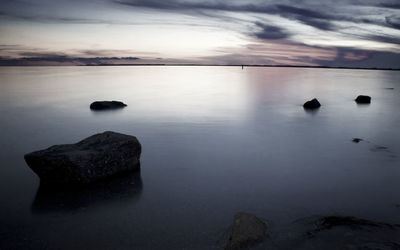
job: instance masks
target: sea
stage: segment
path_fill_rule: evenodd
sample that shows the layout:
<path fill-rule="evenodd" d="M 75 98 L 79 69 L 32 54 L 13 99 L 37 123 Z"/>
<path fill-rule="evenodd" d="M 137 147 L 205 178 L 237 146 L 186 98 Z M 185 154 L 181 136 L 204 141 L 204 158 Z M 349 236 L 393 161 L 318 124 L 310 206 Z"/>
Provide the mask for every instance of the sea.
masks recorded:
<path fill-rule="evenodd" d="M 252 213 L 268 224 L 269 240 L 277 239 L 274 246 L 294 237 L 292 233 L 287 233 L 296 221 L 315 216 L 341 215 L 388 223 L 400 223 L 400 71 L 348 69 L 274 67 L 195 66 L 58 66 L 52 67 L 0 67 L 0 249 L 222 249 L 228 241 L 234 214 L 238 212 Z M 136 136 L 142 145 L 141 170 L 84 188 L 58 190 L 40 185 L 40 179 L 28 166 L 23 158 L 25 154 L 59 144 L 75 143 L 87 137 L 105 131 L 112 131 Z M 123 109 L 98 112 L 88 109 L 92 101 L 117 100 L 129 105 Z M 316 111 L 303 110 L 303 103 L 316 97 L 322 106 Z M 372 96 L 371 104 L 358 105 L 354 100 L 359 94 Z M 302 240 L 297 237 L 293 248 L 302 246 Z M 362 138 L 357 144 L 352 138 Z"/>

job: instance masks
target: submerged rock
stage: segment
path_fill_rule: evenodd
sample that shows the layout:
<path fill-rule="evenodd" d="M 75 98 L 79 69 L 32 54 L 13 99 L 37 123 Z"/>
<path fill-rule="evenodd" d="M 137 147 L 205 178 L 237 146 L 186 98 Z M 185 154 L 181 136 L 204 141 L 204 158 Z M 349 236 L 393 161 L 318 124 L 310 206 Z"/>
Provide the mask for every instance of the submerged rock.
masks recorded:
<path fill-rule="evenodd" d="M 296 221 L 285 227 L 285 234 L 289 237 L 275 238 L 270 239 L 275 243 L 276 249 L 302 249 L 306 250 L 311 249 L 365 249 L 400 249 L 400 244 L 397 243 L 400 236 L 400 229 L 399 225 L 388 222 L 383 222 L 366 219 L 353 216 L 343 215 L 328 215 L 326 216 L 312 216 L 303 218 Z"/>
<path fill-rule="evenodd" d="M 60 184 L 65 184 L 69 183 L 76 184 L 84 184 L 89 183 L 112 176 L 119 173 L 140 169 L 140 163 L 141 145 L 136 137 L 108 131 L 91 136 L 75 144 L 56 145 L 43 150 L 30 153 L 24 156 L 25 160 L 29 166 L 40 178 L 42 182 Z"/>
<path fill-rule="evenodd" d="M 225 250 L 233 250 L 244 249 L 261 242 L 265 238 L 267 228 L 266 224 L 254 215 L 246 213 L 240 212 L 234 216 L 234 221 L 230 238 Z"/>
<path fill-rule="evenodd" d="M 96 101 L 92 103 L 91 102 L 90 109 L 95 110 L 103 110 L 118 109 L 126 107 L 127 105 L 122 102 L 118 101 Z"/>
<path fill-rule="evenodd" d="M 360 95 L 354 100 L 358 103 L 361 104 L 367 104 L 371 103 L 371 98 L 370 96 Z"/>
<path fill-rule="evenodd" d="M 389 229 L 396 230 L 400 229 L 400 224 L 393 224 L 368 220 L 359 218 L 352 216 L 330 215 L 332 216 L 324 216 L 319 218 L 314 221 L 315 229 L 306 233 L 309 235 L 319 232 L 332 229 L 338 227 L 343 227 L 348 228 L 354 230 L 359 230 L 367 227 L 372 228 L 370 227 L 377 228 L 385 228 Z"/>
<path fill-rule="evenodd" d="M 321 105 L 317 99 L 315 98 L 311 100 L 304 103 L 303 106 L 304 109 L 316 109 L 320 107 Z"/>
<path fill-rule="evenodd" d="M 323 230 L 330 229 L 337 226 L 346 226 L 352 228 L 357 228 L 363 226 L 371 226 L 376 227 L 381 226 L 386 224 L 371 221 L 351 216 L 341 216 L 333 215 L 331 216 L 327 216 L 323 217 L 318 220 L 317 221 L 317 225 L 319 230 Z"/>

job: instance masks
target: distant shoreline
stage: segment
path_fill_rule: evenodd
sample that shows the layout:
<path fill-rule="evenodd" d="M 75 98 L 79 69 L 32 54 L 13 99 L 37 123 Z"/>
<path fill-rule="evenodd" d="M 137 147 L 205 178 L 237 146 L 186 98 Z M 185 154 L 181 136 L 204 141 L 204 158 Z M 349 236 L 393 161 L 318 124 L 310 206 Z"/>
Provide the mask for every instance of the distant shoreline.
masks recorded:
<path fill-rule="evenodd" d="M 338 69 L 342 69 L 365 70 L 383 70 L 396 71 L 400 71 L 400 68 L 376 68 L 354 67 L 342 67 L 320 66 L 310 66 L 302 65 L 298 66 L 294 65 L 247 65 L 235 64 L 230 65 L 208 64 L 89 64 L 85 65 L 0 65 L 0 67 L 76 67 L 83 67 L 87 66 L 91 67 L 98 66 L 183 66 L 188 67 L 186 66 L 205 67 L 203 66 L 212 67 L 259 67 L 282 68 L 305 68 Z"/>

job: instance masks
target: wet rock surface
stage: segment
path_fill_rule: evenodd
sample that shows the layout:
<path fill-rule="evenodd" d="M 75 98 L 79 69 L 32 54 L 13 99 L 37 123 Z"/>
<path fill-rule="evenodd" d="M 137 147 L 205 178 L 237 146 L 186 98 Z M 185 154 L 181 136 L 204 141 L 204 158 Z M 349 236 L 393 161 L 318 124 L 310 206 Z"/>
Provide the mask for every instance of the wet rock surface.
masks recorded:
<path fill-rule="evenodd" d="M 24 158 L 28 165 L 40 178 L 42 183 L 61 184 L 86 184 L 110 177 L 121 173 L 140 169 L 140 163 L 141 145 L 136 137 L 109 131 L 91 136 L 75 144 L 56 145 L 43 150 L 33 152 L 25 155 Z"/>
<path fill-rule="evenodd" d="M 265 237 L 267 229 L 266 224 L 254 215 L 248 213 L 238 212 L 234 217 L 234 222 L 232 227 L 232 231 L 230 236 L 228 244 L 226 245 L 225 250 L 231 250 L 246 249 L 257 244 L 258 243 L 262 242 Z"/>
<path fill-rule="evenodd" d="M 315 98 L 311 100 L 304 103 L 303 106 L 304 109 L 312 110 L 317 109 L 321 106 L 320 102 Z"/>
<path fill-rule="evenodd" d="M 92 103 L 91 102 L 90 109 L 93 110 L 98 111 L 105 110 L 109 110 L 120 109 L 126 107 L 127 105 L 122 102 L 118 101 L 96 101 Z"/>

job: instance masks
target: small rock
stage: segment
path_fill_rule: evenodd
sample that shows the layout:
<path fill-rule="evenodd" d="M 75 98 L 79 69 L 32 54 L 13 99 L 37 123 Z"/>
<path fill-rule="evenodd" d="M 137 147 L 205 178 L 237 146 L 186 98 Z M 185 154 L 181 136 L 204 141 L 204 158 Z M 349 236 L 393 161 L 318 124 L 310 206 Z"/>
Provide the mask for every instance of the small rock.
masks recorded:
<path fill-rule="evenodd" d="M 320 107 L 321 105 L 317 99 L 315 98 L 311 100 L 306 102 L 305 104 L 304 102 L 303 108 L 306 109 L 316 109 Z"/>
<path fill-rule="evenodd" d="M 240 212 L 234 216 L 234 221 L 230 238 L 225 250 L 233 250 L 244 249 L 257 244 L 258 243 L 262 242 L 265 237 L 267 228 L 266 224 L 254 215 L 246 213 Z"/>
<path fill-rule="evenodd" d="M 43 150 L 38 151 L 27 154 L 24 157 L 28 165 L 40 178 L 41 182 L 57 184 L 86 184 L 115 175 L 119 173 L 140 169 L 140 164 L 139 160 L 141 152 L 141 145 L 136 137 L 108 131 L 91 136 L 75 144 L 56 145 Z"/>
<path fill-rule="evenodd" d="M 360 95 L 354 100 L 358 103 L 361 104 L 367 104 L 371 103 L 371 98 L 370 96 Z"/>
<path fill-rule="evenodd" d="M 352 142 L 357 143 L 358 143 L 364 140 L 359 138 L 358 138 L 354 138 L 353 137 Z"/>
<path fill-rule="evenodd" d="M 90 109 L 95 110 L 103 110 L 118 109 L 126 107 L 127 105 L 122 102 L 118 101 L 96 101 L 92 103 L 91 102 Z"/>

